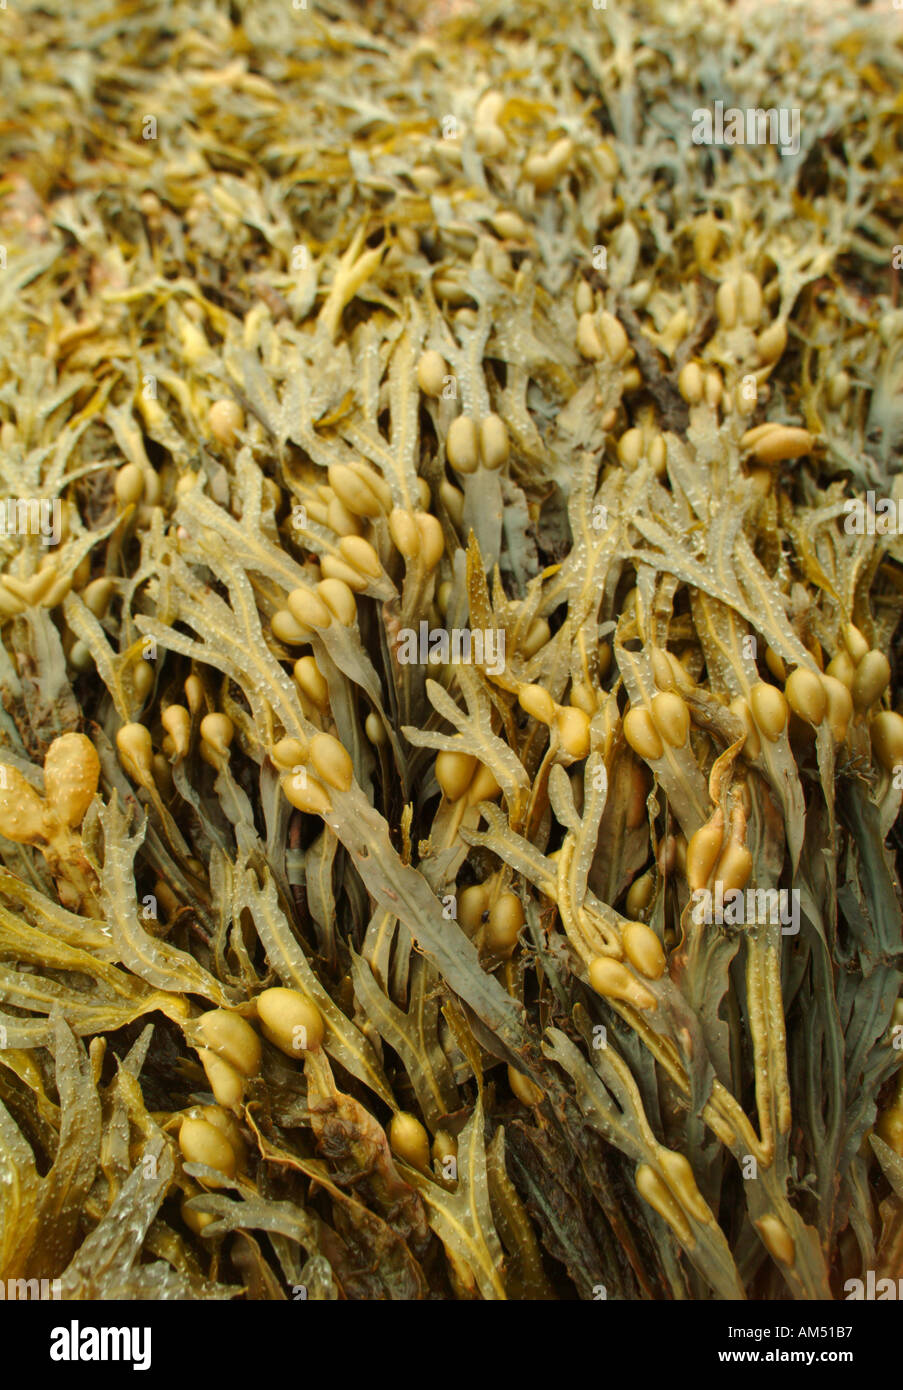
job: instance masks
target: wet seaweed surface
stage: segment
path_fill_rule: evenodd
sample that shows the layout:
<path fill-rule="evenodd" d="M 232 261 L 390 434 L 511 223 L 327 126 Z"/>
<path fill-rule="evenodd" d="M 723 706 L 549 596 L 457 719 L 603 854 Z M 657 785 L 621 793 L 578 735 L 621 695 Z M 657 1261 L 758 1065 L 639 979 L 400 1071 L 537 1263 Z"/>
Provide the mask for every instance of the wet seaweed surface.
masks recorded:
<path fill-rule="evenodd" d="M 345 0 L 44 4 L 0 10 L 0 533 L 0 1280 L 59 1279 L 64 1298 L 83 1299 L 842 1299 L 850 1279 L 903 1277 L 903 940 L 897 867 L 903 757 L 896 636 L 903 610 L 903 308 L 903 46 L 900 13 L 803 6 L 515 3 L 359 6 Z"/>

